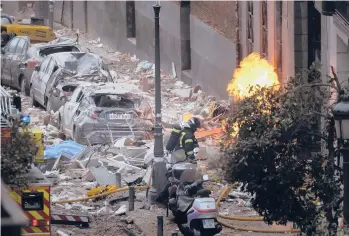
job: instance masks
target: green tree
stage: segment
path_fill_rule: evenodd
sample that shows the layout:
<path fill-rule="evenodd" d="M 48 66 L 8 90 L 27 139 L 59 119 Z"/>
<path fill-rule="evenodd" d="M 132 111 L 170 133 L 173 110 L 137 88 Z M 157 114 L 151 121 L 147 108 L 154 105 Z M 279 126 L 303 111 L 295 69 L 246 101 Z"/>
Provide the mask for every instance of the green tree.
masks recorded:
<path fill-rule="evenodd" d="M 6 184 L 12 187 L 22 187 L 28 184 L 25 174 L 28 173 L 31 168 L 31 165 L 36 152 L 36 146 L 32 139 L 30 133 L 25 131 L 20 132 L 18 128 L 19 121 L 14 121 L 11 130 L 11 137 L 12 141 L 10 144 L 2 143 L 1 146 L 1 177 Z"/>
<path fill-rule="evenodd" d="M 225 172 L 227 179 L 231 182 L 239 181 L 243 183 L 243 189 L 252 195 L 252 206 L 264 219 L 268 223 L 277 222 L 284 225 L 291 220 L 300 230 L 308 235 L 322 235 L 319 230 L 319 222 L 325 218 L 327 223 L 326 235 L 336 235 L 341 199 L 341 171 L 334 163 L 339 153 L 336 147 L 336 141 L 334 121 L 329 104 L 333 89 L 340 93 L 342 92 L 336 76 L 325 83 L 321 81 L 318 71 L 313 68 L 306 73 L 300 74 L 290 80 L 277 92 L 272 87 L 250 87 L 254 94 L 236 103 L 236 110 L 227 121 L 227 131 L 222 143 L 222 149 L 227 163 Z M 322 201 L 321 207 L 316 205 L 315 199 Z"/>

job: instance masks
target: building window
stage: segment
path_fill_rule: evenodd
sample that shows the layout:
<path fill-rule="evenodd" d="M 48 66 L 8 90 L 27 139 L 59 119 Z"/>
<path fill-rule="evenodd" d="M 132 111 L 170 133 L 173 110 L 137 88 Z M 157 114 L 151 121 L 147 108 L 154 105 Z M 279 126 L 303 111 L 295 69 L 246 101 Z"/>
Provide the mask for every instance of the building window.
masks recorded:
<path fill-rule="evenodd" d="M 248 1 L 247 4 L 247 9 L 248 13 L 247 15 L 248 19 L 247 26 L 247 53 L 249 54 L 253 52 L 254 35 L 253 28 L 253 1 Z"/>
<path fill-rule="evenodd" d="M 190 1 L 181 1 L 180 4 L 180 23 L 181 53 L 181 69 L 184 70 L 190 70 L 191 68 L 191 50 L 190 29 Z"/>
<path fill-rule="evenodd" d="M 279 78 L 283 77 L 282 76 L 282 27 L 282 1 L 277 1 L 275 2 L 276 6 L 276 65 Z"/>
<path fill-rule="evenodd" d="M 126 1 L 126 14 L 127 32 L 127 38 L 132 39 L 135 41 L 136 35 L 136 27 L 135 10 L 135 1 Z"/>
<path fill-rule="evenodd" d="M 268 26 L 267 9 L 267 1 L 262 1 L 261 7 L 262 9 L 262 56 L 265 58 L 267 58 L 268 54 Z"/>

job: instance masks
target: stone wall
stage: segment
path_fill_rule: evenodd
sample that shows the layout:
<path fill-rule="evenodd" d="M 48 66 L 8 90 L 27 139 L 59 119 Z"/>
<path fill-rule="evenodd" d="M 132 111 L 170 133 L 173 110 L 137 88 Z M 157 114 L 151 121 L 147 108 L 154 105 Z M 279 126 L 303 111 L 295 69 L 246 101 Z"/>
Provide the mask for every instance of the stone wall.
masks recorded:
<path fill-rule="evenodd" d="M 191 2 L 189 8 L 184 6 L 177 2 L 162 1 L 160 16 L 160 39 L 161 69 L 171 74 L 174 66 L 178 78 L 191 85 L 199 84 L 209 94 L 222 98 L 227 98 L 226 87 L 236 66 L 236 52 L 235 39 L 236 25 L 235 2 Z M 139 59 L 154 62 L 154 19 L 153 2 L 135 1 L 115 1 L 54 1 L 54 21 L 71 28 L 77 29 L 81 32 L 87 32 L 91 37 L 100 38 L 102 43 L 118 51 L 136 54 Z M 135 21 L 131 25 L 127 19 L 126 4 L 134 4 Z M 130 28 L 135 27 L 135 36 L 130 38 L 128 34 Z M 18 1 L 15 9 L 18 10 Z"/>

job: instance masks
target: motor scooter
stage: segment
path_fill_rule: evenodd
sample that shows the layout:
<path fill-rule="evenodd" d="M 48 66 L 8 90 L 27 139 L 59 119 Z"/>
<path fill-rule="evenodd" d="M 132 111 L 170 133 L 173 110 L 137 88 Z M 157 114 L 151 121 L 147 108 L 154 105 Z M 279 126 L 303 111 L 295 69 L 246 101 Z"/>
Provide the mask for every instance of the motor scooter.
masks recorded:
<path fill-rule="evenodd" d="M 167 195 L 168 199 L 167 204 L 167 216 L 170 209 L 175 217 L 175 221 L 181 232 L 186 236 L 210 236 L 217 235 L 222 230 L 222 226 L 217 221 L 217 210 L 215 200 L 214 198 L 210 197 L 211 191 L 203 188 L 203 183 L 208 181 L 208 176 L 202 174 L 195 163 L 190 162 L 187 160 L 178 160 L 178 152 L 177 155 L 177 162 L 170 167 L 167 172 L 168 183 L 163 192 Z"/>

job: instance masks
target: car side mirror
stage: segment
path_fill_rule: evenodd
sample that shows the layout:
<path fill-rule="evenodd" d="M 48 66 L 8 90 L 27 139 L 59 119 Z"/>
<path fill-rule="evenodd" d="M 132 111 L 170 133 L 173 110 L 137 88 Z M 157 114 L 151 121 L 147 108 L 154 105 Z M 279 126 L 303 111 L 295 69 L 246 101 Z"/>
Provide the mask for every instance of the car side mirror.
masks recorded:
<path fill-rule="evenodd" d="M 36 71 L 40 71 L 40 65 L 36 65 L 34 70 Z"/>

